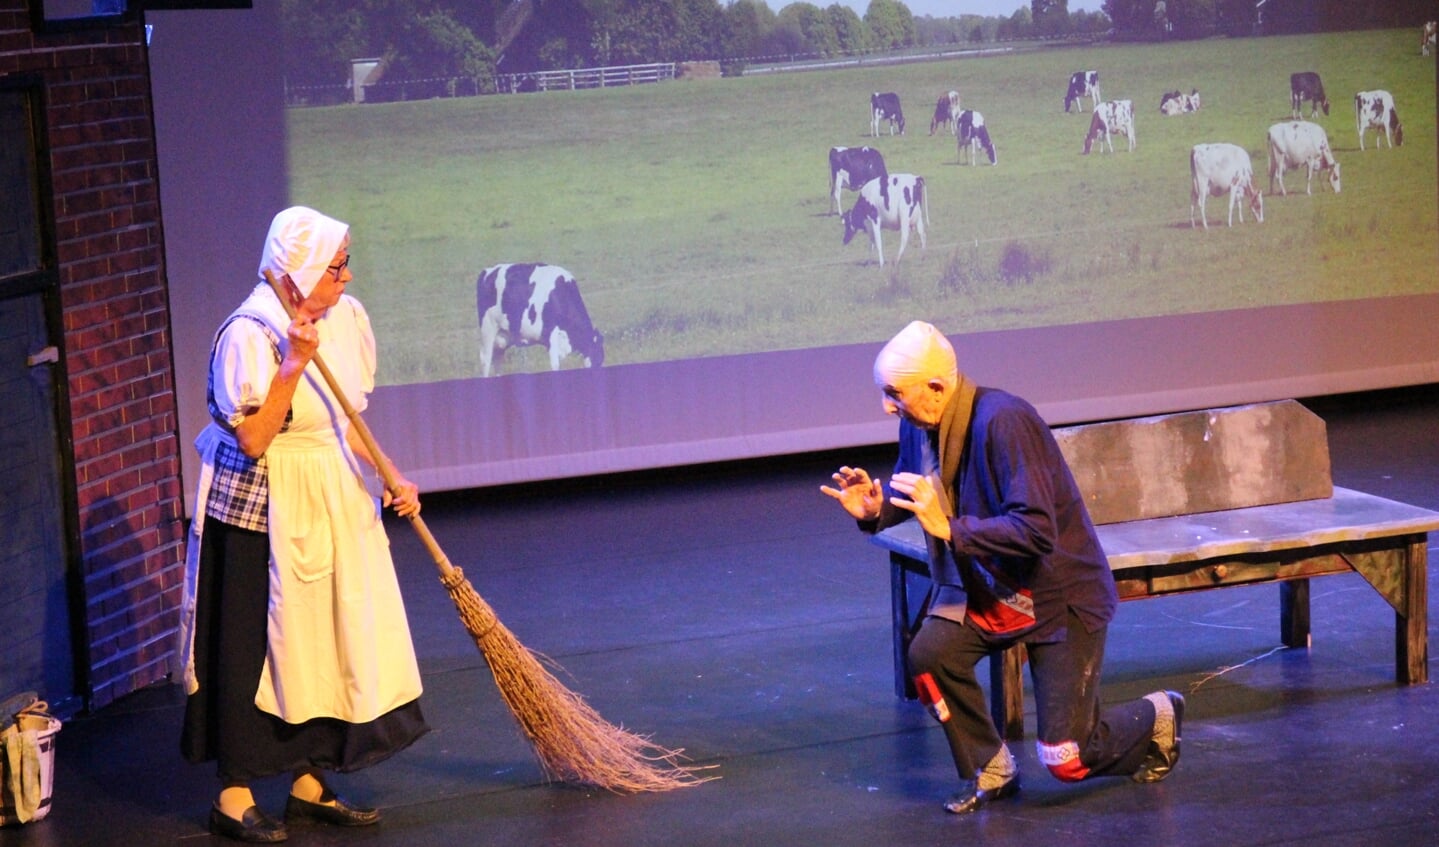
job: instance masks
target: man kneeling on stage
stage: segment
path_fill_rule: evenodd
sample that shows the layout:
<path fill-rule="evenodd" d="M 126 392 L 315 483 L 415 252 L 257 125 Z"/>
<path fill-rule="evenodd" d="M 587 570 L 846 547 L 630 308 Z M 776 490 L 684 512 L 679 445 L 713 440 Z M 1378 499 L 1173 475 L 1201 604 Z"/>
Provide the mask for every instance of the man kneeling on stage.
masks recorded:
<path fill-rule="evenodd" d="M 1140 783 L 1166 778 L 1179 758 L 1184 699 L 1173 691 L 1155 692 L 1137 700 L 1101 709 L 1098 692 L 1107 628 L 1119 604 L 1113 578 L 1077 485 L 1047 424 L 1027 401 L 997 389 L 978 387 L 958 369 L 952 346 L 934 326 L 916 320 L 889 341 L 876 358 L 874 376 L 885 412 L 900 417 L 899 459 L 886 486 L 861 469 L 843 466 L 821 490 L 836 499 L 870 534 L 914 516 L 924 529 L 933 584 L 924 618 L 907 655 L 918 694 L 942 725 L 964 787 L 944 804 L 947 810 L 960 815 L 1019 792 L 1018 766 L 993 722 L 973 668 L 983 656 L 1021 642 L 1027 647 L 1036 704 L 1039 760 L 1061 781 L 1125 774 Z"/>

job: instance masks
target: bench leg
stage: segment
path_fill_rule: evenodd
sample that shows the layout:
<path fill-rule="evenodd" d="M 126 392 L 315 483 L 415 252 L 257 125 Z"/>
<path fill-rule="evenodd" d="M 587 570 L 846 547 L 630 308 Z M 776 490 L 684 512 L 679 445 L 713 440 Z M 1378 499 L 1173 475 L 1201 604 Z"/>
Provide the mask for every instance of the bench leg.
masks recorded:
<path fill-rule="evenodd" d="M 896 696 L 908 700 L 917 699 L 918 695 L 909 669 L 907 656 L 908 648 L 922 620 L 930 585 L 927 573 L 915 570 L 916 561 L 896 553 L 891 553 L 892 646 L 893 652 L 894 683 Z M 916 602 L 911 603 L 911 596 L 915 596 Z"/>
<path fill-rule="evenodd" d="M 1404 557 L 1403 570 L 1404 585 L 1403 598 L 1404 610 L 1396 612 L 1396 676 L 1399 684 L 1417 684 L 1428 682 L 1427 627 L 1427 536 L 1421 535 L 1408 544 Z"/>
<path fill-rule="evenodd" d="M 1280 582 L 1281 624 L 1281 641 L 1286 647 L 1308 649 L 1311 645 L 1310 606 L 1310 584 L 1308 579 L 1296 579 Z"/>
<path fill-rule="evenodd" d="M 917 693 L 908 670 L 907 651 L 912 633 L 907 574 L 900 555 L 891 553 L 892 641 L 895 696 L 905 700 L 916 699 Z"/>
<path fill-rule="evenodd" d="M 990 653 L 991 716 L 1002 738 L 1013 741 L 1022 740 L 1024 736 L 1023 723 L 1024 718 L 1023 669 L 1028 655 L 1023 644 L 1017 644 L 1007 649 Z"/>

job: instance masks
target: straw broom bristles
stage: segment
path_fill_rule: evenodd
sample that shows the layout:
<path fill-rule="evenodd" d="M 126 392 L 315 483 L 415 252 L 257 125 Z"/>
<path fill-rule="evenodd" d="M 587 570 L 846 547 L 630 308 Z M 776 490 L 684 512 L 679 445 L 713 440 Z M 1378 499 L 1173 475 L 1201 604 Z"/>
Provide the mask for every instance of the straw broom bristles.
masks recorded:
<path fill-rule="evenodd" d="M 532 744 L 547 779 L 587 783 L 618 792 L 654 792 L 695 785 L 716 777 L 698 778 L 693 767 L 679 765 L 682 751 L 663 748 L 638 735 L 608 723 L 579 696 L 565 687 L 501 622 L 464 577 L 462 570 L 452 566 L 450 572 L 441 577 L 464 623 L 489 664 L 503 698 Z"/>
<path fill-rule="evenodd" d="M 531 743 L 547 779 L 589 784 L 617 792 L 655 792 L 693 786 L 719 777 L 699 777 L 695 772 L 704 768 L 679 765 L 682 751 L 659 747 L 647 739 L 607 722 L 577 694 L 569 690 L 505 627 L 456 566 L 452 565 L 418 513 L 408 518 L 440 571 L 440 580 L 450 594 L 464 624 L 484 656 L 504 700 Z M 388 491 L 398 488 L 394 472 L 362 418 L 349 402 L 318 352 L 312 360 L 373 458 Z M 263 275 L 292 320 L 301 295 L 287 274 L 283 280 L 292 288 L 287 291 L 268 269 Z"/>

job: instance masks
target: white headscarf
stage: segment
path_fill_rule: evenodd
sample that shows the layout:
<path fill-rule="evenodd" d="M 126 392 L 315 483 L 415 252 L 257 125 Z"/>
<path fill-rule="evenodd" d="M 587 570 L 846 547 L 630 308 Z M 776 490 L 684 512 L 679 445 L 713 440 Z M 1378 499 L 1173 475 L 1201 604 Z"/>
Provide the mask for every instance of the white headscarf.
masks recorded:
<path fill-rule="evenodd" d="M 937 378 L 953 380 L 957 373 L 957 359 L 951 343 L 937 328 L 926 322 L 916 320 L 912 322 L 891 339 L 880 351 L 874 363 L 874 378 L 876 385 L 898 385 Z"/>
<path fill-rule="evenodd" d="M 348 235 L 348 225 L 307 207 L 293 206 L 280 212 L 274 217 L 267 235 L 258 271 L 262 284 L 265 270 L 269 270 L 278 278 L 288 273 L 303 294 L 308 296 L 332 262 Z"/>

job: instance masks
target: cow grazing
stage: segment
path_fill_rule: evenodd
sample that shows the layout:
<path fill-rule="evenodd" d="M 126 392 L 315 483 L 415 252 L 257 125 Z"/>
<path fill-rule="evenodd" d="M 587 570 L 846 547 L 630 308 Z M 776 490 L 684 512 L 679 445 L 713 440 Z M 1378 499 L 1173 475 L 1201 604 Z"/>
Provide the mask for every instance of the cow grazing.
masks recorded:
<path fill-rule="evenodd" d="M 565 357 L 572 352 L 582 357 L 585 367 L 600 367 L 604 360 L 603 337 L 592 324 L 573 275 L 562 268 L 546 264 L 497 264 L 484 270 L 477 280 L 477 299 L 480 328 L 480 355 L 482 376 L 492 376 L 507 347 L 540 344 L 548 348 L 551 370 L 559 370 Z"/>
<path fill-rule="evenodd" d="M 954 129 L 954 122 L 960 111 L 960 97 L 957 91 L 951 90 L 937 100 L 929 134 L 932 136 L 940 126 L 944 126 L 946 130 L 952 133 Z"/>
<path fill-rule="evenodd" d="M 1081 99 L 1086 97 L 1091 98 L 1091 108 L 1100 102 L 1099 77 L 1098 71 L 1077 71 L 1071 75 L 1064 101 L 1064 109 L 1067 114 L 1073 105 L 1082 108 Z"/>
<path fill-rule="evenodd" d="M 1382 138 L 1388 141 L 1390 148 L 1403 144 L 1402 124 L 1399 119 L 1390 92 L 1382 90 L 1360 91 L 1355 95 L 1355 109 L 1360 148 L 1364 150 L 1365 136 L 1368 129 L 1373 128 L 1383 133 Z"/>
<path fill-rule="evenodd" d="M 1291 75 L 1291 116 L 1295 119 L 1302 118 L 1302 105 L 1305 100 L 1310 102 L 1310 118 L 1316 117 L 1320 109 L 1326 117 L 1330 111 L 1330 102 L 1325 94 L 1321 79 L 1316 72 L 1300 72 Z"/>
<path fill-rule="evenodd" d="M 894 134 L 897 126 L 900 134 L 904 134 L 905 124 L 899 96 L 894 92 L 882 93 L 877 92 L 872 94 L 871 101 L 871 135 L 878 138 L 881 121 L 889 121 L 890 136 Z"/>
<path fill-rule="evenodd" d="M 858 148 L 832 147 L 829 152 L 830 176 L 830 185 L 832 200 L 830 214 L 838 214 L 840 209 L 841 190 L 857 191 L 870 181 L 887 175 L 886 165 L 880 152 L 873 148 L 866 146 Z"/>
<path fill-rule="evenodd" d="M 968 160 L 971 165 L 976 163 L 979 149 L 983 149 L 992 165 L 997 164 L 997 154 L 982 114 L 972 110 L 964 110 L 959 113 L 955 131 L 958 143 L 959 162 L 963 163 L 968 152 Z"/>
<path fill-rule="evenodd" d="M 1249 154 L 1242 148 L 1230 143 L 1197 144 L 1191 150 L 1191 228 L 1195 225 L 1195 208 L 1197 204 L 1204 229 L 1208 229 L 1205 205 L 1207 198 L 1228 195 L 1229 211 L 1228 225 L 1232 227 L 1235 209 L 1239 210 L 1240 222 L 1244 221 L 1244 203 L 1246 199 L 1257 222 L 1263 223 L 1263 207 L 1262 194 L 1254 184 L 1253 171 Z"/>
<path fill-rule="evenodd" d="M 897 264 L 906 248 L 911 228 L 917 231 L 923 249 L 926 245 L 927 202 L 924 178 L 909 174 L 891 174 L 882 180 L 873 180 L 862 187 L 855 205 L 842 215 L 844 244 L 848 244 L 859 231 L 867 232 L 880 266 L 884 265 L 881 233 L 883 229 L 899 230 L 900 244 L 895 259 Z"/>
<path fill-rule="evenodd" d="M 1088 155 L 1096 138 L 1102 140 L 1101 148 L 1113 152 L 1111 134 L 1121 134 L 1127 137 L 1129 152 L 1133 151 L 1136 145 L 1132 100 L 1105 101 L 1096 105 L 1093 112 L 1090 126 L 1084 142 L 1082 153 Z"/>
<path fill-rule="evenodd" d="M 1200 95 L 1197 89 L 1193 89 L 1191 93 L 1187 95 L 1176 90 L 1162 95 L 1159 110 L 1162 115 L 1173 116 L 1198 111 L 1201 104 Z"/>
<path fill-rule="evenodd" d="M 1439 36 L 1439 22 L 1433 21 L 1428 21 L 1423 24 L 1421 32 L 1421 55 L 1426 56 L 1430 55 L 1432 50 L 1436 45 L 1436 36 Z"/>
<path fill-rule="evenodd" d="M 1292 121 L 1273 125 L 1268 132 L 1268 146 L 1270 190 L 1272 195 L 1276 174 L 1279 179 L 1280 194 L 1287 194 L 1283 181 L 1283 174 L 1287 170 L 1303 167 L 1307 172 L 1306 194 L 1312 194 L 1312 178 L 1317 171 L 1328 171 L 1330 184 L 1335 193 L 1340 193 L 1340 167 L 1332 152 L 1324 129 L 1317 124 L 1301 121 Z"/>

